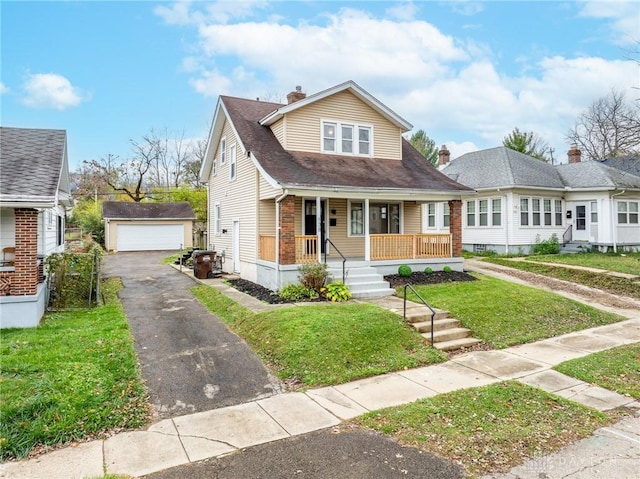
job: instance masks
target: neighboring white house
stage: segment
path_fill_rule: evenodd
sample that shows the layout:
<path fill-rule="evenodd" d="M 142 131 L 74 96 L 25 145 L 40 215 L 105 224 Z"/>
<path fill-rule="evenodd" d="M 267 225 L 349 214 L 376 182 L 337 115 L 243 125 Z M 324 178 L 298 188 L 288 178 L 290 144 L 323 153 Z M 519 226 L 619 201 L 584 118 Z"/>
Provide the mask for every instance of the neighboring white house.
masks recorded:
<path fill-rule="evenodd" d="M 64 251 L 65 212 L 72 203 L 70 193 L 68 168 L 66 131 L 62 130 L 14 128 L 0 127 L 0 249 L 2 253 L 0 269 L 0 328 L 37 326 L 45 310 L 47 293 L 42 270 L 44 258 L 51 253 Z"/>
<path fill-rule="evenodd" d="M 639 217 L 640 195 L 640 177 L 630 172 L 608 166 L 605 162 L 580 160 L 580 151 L 574 146 L 569 152 L 569 163 L 555 166 L 504 147 L 498 147 L 465 154 L 449 163 L 446 152 L 440 154 L 440 163 L 445 166 L 441 171 L 451 178 L 476 190 L 476 195 L 464 201 L 462 214 L 463 248 L 470 251 L 522 252 L 527 253 L 537 240 L 547 240 L 555 233 L 561 243 L 574 243 L 588 248 L 595 247 L 601 250 L 640 250 L 640 228 Z M 448 229 L 448 209 L 446 204 L 433 202 L 423 206 L 424 231 L 442 232 Z"/>

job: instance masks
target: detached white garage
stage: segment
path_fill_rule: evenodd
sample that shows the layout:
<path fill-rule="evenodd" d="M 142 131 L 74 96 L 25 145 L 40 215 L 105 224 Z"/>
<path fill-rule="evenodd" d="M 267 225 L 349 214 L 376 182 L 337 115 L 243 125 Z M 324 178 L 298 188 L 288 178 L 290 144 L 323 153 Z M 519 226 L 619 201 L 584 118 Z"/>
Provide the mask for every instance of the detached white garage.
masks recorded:
<path fill-rule="evenodd" d="M 177 250 L 181 248 L 188 248 L 192 246 L 192 232 L 195 216 L 189 202 L 163 203 L 146 203 L 116 202 L 110 201 L 103 203 L 102 210 L 105 223 L 105 247 L 107 251 L 138 251 Z"/>

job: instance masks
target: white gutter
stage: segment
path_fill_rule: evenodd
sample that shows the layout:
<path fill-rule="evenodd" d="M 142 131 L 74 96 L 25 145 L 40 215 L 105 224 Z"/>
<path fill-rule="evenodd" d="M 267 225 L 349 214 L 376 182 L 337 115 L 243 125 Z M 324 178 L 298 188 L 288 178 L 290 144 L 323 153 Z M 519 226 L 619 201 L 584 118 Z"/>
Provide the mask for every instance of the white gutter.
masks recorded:
<path fill-rule="evenodd" d="M 625 189 L 620 192 L 616 194 L 615 193 L 610 195 L 611 203 L 610 210 L 611 208 L 611 217 L 612 233 L 612 237 L 613 249 L 614 253 L 617 252 L 617 241 L 616 236 L 617 238 L 616 231 L 617 233 L 616 224 L 616 212 L 614 208 L 614 203 L 613 199 L 615 196 L 619 196 L 625 193 L 627 189 Z"/>
<path fill-rule="evenodd" d="M 280 233 L 280 202 L 286 198 L 289 194 L 287 189 L 285 189 L 280 197 L 276 197 L 276 242 L 275 246 L 276 250 L 275 252 L 276 272 L 276 283 L 279 289 L 280 283 L 280 257 L 279 253 Z"/>

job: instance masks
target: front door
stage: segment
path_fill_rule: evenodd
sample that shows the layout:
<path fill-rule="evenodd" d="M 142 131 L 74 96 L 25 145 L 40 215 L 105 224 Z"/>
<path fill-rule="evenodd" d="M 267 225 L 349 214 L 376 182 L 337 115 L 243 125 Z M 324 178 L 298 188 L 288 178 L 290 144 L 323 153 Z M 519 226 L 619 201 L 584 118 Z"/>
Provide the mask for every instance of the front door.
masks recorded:
<path fill-rule="evenodd" d="M 573 232 L 572 237 L 574 241 L 585 241 L 585 242 L 589 240 L 587 212 L 587 203 L 579 203 L 575 205 L 575 218 L 573 224 Z"/>
<path fill-rule="evenodd" d="M 316 200 L 305 200 L 304 211 L 305 209 L 304 220 L 304 235 L 317 235 L 317 221 Z M 321 201 L 320 225 L 321 229 L 320 234 L 320 243 L 321 253 L 325 253 L 325 200 Z M 307 252 L 311 254 L 315 252 L 309 251 Z"/>

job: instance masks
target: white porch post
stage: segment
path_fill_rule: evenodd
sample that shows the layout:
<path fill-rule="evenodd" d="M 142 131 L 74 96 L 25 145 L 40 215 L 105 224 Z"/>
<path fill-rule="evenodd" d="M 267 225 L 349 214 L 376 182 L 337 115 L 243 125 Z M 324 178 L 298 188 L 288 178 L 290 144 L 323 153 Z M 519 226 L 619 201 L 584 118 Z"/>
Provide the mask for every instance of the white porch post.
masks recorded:
<path fill-rule="evenodd" d="M 370 245 L 369 226 L 369 200 L 370 199 L 366 198 L 364 204 L 364 228 L 365 250 L 365 261 L 370 261 L 371 259 Z"/>
<path fill-rule="evenodd" d="M 321 206 L 321 198 L 318 196 L 316 196 L 316 221 L 317 243 L 317 262 L 320 263 L 322 262 L 322 247 L 321 243 L 322 237 L 321 230 L 322 224 L 321 217 L 322 213 Z"/>

